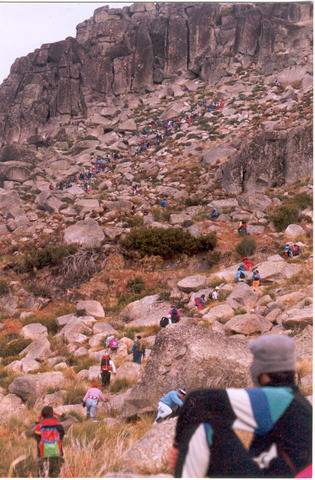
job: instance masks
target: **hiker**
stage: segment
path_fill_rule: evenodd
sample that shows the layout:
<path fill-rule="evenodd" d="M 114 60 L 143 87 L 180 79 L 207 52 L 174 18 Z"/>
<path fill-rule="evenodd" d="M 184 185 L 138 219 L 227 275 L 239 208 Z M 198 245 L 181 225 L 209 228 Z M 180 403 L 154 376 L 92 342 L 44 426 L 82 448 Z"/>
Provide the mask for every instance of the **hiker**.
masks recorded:
<path fill-rule="evenodd" d="M 110 356 L 106 350 L 105 352 L 101 359 L 101 371 L 102 387 L 106 388 L 108 387 L 110 383 L 111 374 L 112 372 L 115 376 L 116 374 L 116 368 L 114 363 L 111 359 Z"/>
<path fill-rule="evenodd" d="M 212 210 L 211 215 L 211 220 L 216 220 L 218 217 L 218 212 L 217 208 L 214 207 Z"/>
<path fill-rule="evenodd" d="M 65 433 L 62 425 L 56 417 L 56 413 L 51 406 L 45 406 L 36 421 L 36 425 L 33 431 L 33 436 L 37 441 L 37 449 L 39 472 L 39 477 L 52 478 L 50 477 L 56 478 L 60 476 L 61 465 L 63 461 L 62 439 L 63 439 Z"/>
<path fill-rule="evenodd" d="M 161 202 L 161 206 L 164 207 L 168 206 L 167 205 L 167 202 L 164 198 Z"/>
<path fill-rule="evenodd" d="M 259 337 L 249 342 L 248 346 L 253 356 L 250 372 L 255 388 L 200 389 L 189 394 L 180 412 L 176 427 L 175 437 L 169 455 L 169 464 L 176 478 L 202 478 L 207 477 L 238 478 L 253 477 L 276 478 L 294 477 L 310 465 L 312 457 L 312 406 L 300 393 L 295 383 L 295 345 L 293 339 L 284 335 L 272 334 Z M 254 436 L 248 449 L 244 447 L 234 429 L 250 432 Z"/>
<path fill-rule="evenodd" d="M 249 260 L 247 257 L 243 257 L 242 262 L 244 265 L 244 270 L 246 271 L 250 271 L 250 268 L 254 266 L 255 265 L 253 261 Z"/>
<path fill-rule="evenodd" d="M 108 401 L 103 395 L 103 394 L 99 388 L 97 381 L 93 381 L 91 389 L 90 387 L 83 399 L 83 406 L 86 406 L 87 411 L 86 412 L 86 418 L 91 418 L 94 422 L 95 420 L 95 414 L 98 403 L 99 400 L 104 402 Z"/>
<path fill-rule="evenodd" d="M 216 301 L 218 298 L 218 294 L 219 288 L 217 285 L 212 292 L 211 295 L 212 300 Z"/>
<path fill-rule="evenodd" d="M 172 304 L 174 305 L 171 305 L 171 309 L 169 310 L 168 315 L 171 321 L 171 323 L 176 323 L 180 321 L 180 314 L 177 308 L 176 309 L 176 305 Z"/>
<path fill-rule="evenodd" d="M 295 244 L 294 243 L 292 250 L 292 254 L 293 256 L 297 256 L 300 255 L 301 251 L 301 249 L 299 245 Z"/>
<path fill-rule="evenodd" d="M 111 348 L 109 349 L 113 352 L 117 351 L 119 346 L 119 342 L 118 339 L 115 338 L 113 334 L 106 339 L 106 344 L 105 342 L 106 347 Z"/>
<path fill-rule="evenodd" d="M 169 392 L 164 396 L 160 400 L 158 406 L 158 411 L 157 416 L 154 422 L 154 425 L 158 424 L 158 420 L 163 419 L 167 417 L 173 413 L 173 410 L 177 407 L 181 408 L 183 405 L 183 399 L 187 392 L 183 389 L 179 389 L 177 390 L 173 390 Z"/>
<path fill-rule="evenodd" d="M 252 286 L 255 293 L 258 293 L 258 288 L 261 282 L 261 277 L 258 270 L 257 269 L 253 272 L 252 279 Z"/>
<path fill-rule="evenodd" d="M 292 251 L 290 245 L 289 246 L 288 242 L 284 248 L 283 255 L 287 257 L 292 257 Z"/>
<path fill-rule="evenodd" d="M 133 362 L 136 363 L 141 364 L 141 361 L 142 357 L 145 357 L 145 348 L 141 335 L 137 335 L 136 339 L 134 341 L 131 352 L 133 353 Z"/>
<path fill-rule="evenodd" d="M 52 190 L 56 189 L 55 188 L 53 184 L 54 183 L 50 183 L 49 185 L 49 189 Z"/>
<path fill-rule="evenodd" d="M 238 233 L 241 235 L 247 235 L 247 224 L 246 220 L 241 220 L 239 224 Z"/>
<path fill-rule="evenodd" d="M 238 268 L 238 269 L 235 276 L 235 280 L 237 283 L 245 280 L 246 277 L 244 264 L 241 264 Z"/>
<path fill-rule="evenodd" d="M 203 293 L 200 297 L 196 297 L 194 300 L 196 306 L 198 310 L 201 310 L 203 307 L 205 303 L 205 296 Z"/>

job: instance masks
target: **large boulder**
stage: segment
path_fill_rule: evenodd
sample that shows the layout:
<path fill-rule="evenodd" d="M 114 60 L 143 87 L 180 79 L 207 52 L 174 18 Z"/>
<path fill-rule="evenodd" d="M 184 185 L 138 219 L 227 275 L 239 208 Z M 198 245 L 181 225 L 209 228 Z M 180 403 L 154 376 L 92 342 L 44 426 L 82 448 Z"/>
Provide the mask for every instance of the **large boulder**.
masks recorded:
<path fill-rule="evenodd" d="M 21 329 L 20 334 L 23 338 L 30 339 L 34 340 L 42 337 L 43 336 L 47 336 L 48 332 L 47 327 L 39 323 L 31 323 L 27 325 L 26 325 Z"/>
<path fill-rule="evenodd" d="M 141 367 L 138 363 L 125 361 L 122 365 L 121 365 L 117 371 L 117 375 L 116 375 L 115 379 L 121 379 L 125 378 L 129 381 L 137 381 L 141 372 Z"/>
<path fill-rule="evenodd" d="M 241 315 L 236 315 L 225 324 L 225 331 L 230 334 L 234 334 L 237 333 L 247 335 L 259 334 L 264 333 L 268 331 L 272 328 L 272 323 L 265 318 L 254 314 L 243 314 Z"/>
<path fill-rule="evenodd" d="M 290 264 L 285 261 L 279 254 L 267 257 L 267 261 L 257 264 L 256 267 L 258 269 L 261 276 L 262 280 L 276 281 L 283 278 L 287 279 L 297 274 L 302 268 L 302 264 Z"/>
<path fill-rule="evenodd" d="M 168 391 L 181 387 L 189 391 L 198 388 L 225 388 L 232 385 L 236 387 L 247 387 L 250 383 L 248 372 L 251 356 L 246 346 L 246 341 L 240 339 L 228 338 L 222 335 L 192 324 L 191 319 L 171 325 L 159 332 L 142 376 L 132 390 L 125 406 L 124 415 L 128 417 L 143 413 L 147 411 L 151 412 L 156 410 L 160 397 Z"/>
<path fill-rule="evenodd" d="M 286 229 L 284 233 L 286 237 L 292 240 L 293 240 L 299 236 L 304 234 L 305 233 L 303 228 L 299 225 L 295 224 L 290 224 Z"/>
<path fill-rule="evenodd" d="M 197 291 L 206 286 L 207 282 L 207 277 L 204 275 L 191 275 L 193 276 L 186 277 L 177 283 L 177 287 L 184 292 L 186 292 Z"/>
<path fill-rule="evenodd" d="M 21 398 L 24 402 L 32 398 L 37 398 L 47 392 L 48 388 L 55 387 L 62 388 L 64 382 L 64 378 L 62 372 L 46 372 L 48 373 L 29 374 L 17 377 L 13 381 L 8 388 L 9 392 L 14 394 Z"/>
<path fill-rule="evenodd" d="M 202 319 L 207 321 L 207 322 L 211 323 L 216 320 L 220 321 L 221 323 L 225 323 L 231 318 L 234 316 L 234 311 L 232 307 L 228 304 L 223 304 L 212 307 L 205 315 L 203 315 Z"/>
<path fill-rule="evenodd" d="M 200 158 L 201 162 L 206 166 L 210 167 L 214 166 L 218 163 L 220 163 L 230 157 L 236 150 L 228 145 L 219 145 L 211 148 L 203 153 Z"/>
<path fill-rule="evenodd" d="M 100 303 L 100 302 L 92 300 L 87 300 L 85 301 L 81 301 L 77 303 L 76 308 L 77 312 L 82 310 L 86 313 L 85 314 L 89 316 L 89 315 L 97 318 L 101 318 L 105 317 L 104 309 Z"/>
<path fill-rule="evenodd" d="M 304 328 L 308 325 L 313 325 L 313 307 L 298 308 L 294 307 L 286 311 L 287 318 L 282 321 L 283 326 L 286 328 Z"/>
<path fill-rule="evenodd" d="M 105 237 L 103 232 L 101 228 L 95 220 L 91 219 L 80 221 L 73 225 L 72 225 L 65 229 L 64 234 L 64 240 L 66 244 L 78 243 L 84 247 L 89 248 L 99 247 L 104 239 Z"/>
<path fill-rule="evenodd" d="M 140 300 L 135 301 L 131 303 L 124 308 L 120 314 L 120 320 L 126 323 L 131 326 L 135 326 L 140 327 L 151 325 L 159 325 L 160 319 L 168 313 L 170 306 L 168 302 L 160 301 L 159 298 L 159 294 L 144 297 Z"/>
<path fill-rule="evenodd" d="M 139 440 L 123 455 L 120 466 L 120 471 L 138 474 L 144 472 L 148 475 L 152 475 L 166 472 L 168 468 L 168 464 L 167 460 L 169 450 L 172 445 L 175 432 L 176 418 L 172 418 L 159 423 L 150 430 Z"/>
<path fill-rule="evenodd" d="M 252 309 L 256 305 L 257 297 L 250 286 L 243 282 L 239 282 L 233 289 L 230 295 L 226 298 L 226 303 L 235 309 L 242 307 L 248 310 Z"/>
<path fill-rule="evenodd" d="M 91 318 L 89 317 L 74 317 L 71 322 L 66 323 L 62 330 L 55 337 L 62 337 L 66 342 L 71 343 L 77 342 L 78 344 L 83 342 L 86 335 L 91 333 L 91 329 L 86 324 L 84 320 L 86 318 Z"/>
<path fill-rule="evenodd" d="M 34 340 L 23 350 L 21 351 L 19 355 L 21 356 L 25 356 L 26 359 L 33 360 L 45 360 L 51 354 L 50 343 L 46 337 L 42 337 Z"/>
<path fill-rule="evenodd" d="M 23 417 L 26 407 L 22 402 L 21 398 L 19 396 L 10 393 L 10 394 L 0 397 L 0 424 L 7 422 L 9 418 L 13 415 L 19 418 Z"/>

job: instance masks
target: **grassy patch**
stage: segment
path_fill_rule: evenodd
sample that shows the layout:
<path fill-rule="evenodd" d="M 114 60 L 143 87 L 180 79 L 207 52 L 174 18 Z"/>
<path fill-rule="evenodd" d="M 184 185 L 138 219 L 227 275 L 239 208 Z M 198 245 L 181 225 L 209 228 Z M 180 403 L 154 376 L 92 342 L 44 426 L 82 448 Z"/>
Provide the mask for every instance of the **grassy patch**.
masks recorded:
<path fill-rule="evenodd" d="M 252 238 L 248 237 L 244 237 L 241 241 L 236 247 L 235 250 L 241 257 L 248 256 L 252 255 L 256 250 L 256 241 Z"/>
<path fill-rule="evenodd" d="M 126 378 L 118 378 L 120 379 L 116 379 L 110 386 L 110 391 L 113 393 L 115 393 L 127 390 L 128 389 L 133 386 L 136 382 L 135 380 L 131 380 Z"/>

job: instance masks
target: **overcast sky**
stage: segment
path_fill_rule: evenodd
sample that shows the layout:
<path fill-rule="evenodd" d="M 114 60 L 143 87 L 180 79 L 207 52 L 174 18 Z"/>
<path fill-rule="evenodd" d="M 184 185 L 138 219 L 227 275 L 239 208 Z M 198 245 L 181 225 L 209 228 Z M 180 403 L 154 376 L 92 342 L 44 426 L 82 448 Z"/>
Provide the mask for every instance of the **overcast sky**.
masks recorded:
<path fill-rule="evenodd" d="M 43 44 L 50 43 L 62 40 L 69 36 L 76 37 L 76 26 L 93 15 L 94 10 L 103 5 L 110 5 L 113 7 L 121 7 L 125 5 L 124 3 L 96 3 L 92 2 L 80 3 L 75 2 L 59 3 L 31 3 L 29 2 L 17 3 L 6 2 L 8 3 L 0 3 L 0 84 L 9 75 L 11 66 L 14 62 L 16 58 L 24 56 L 38 48 Z M 129 1 L 126 5 L 131 4 Z"/>

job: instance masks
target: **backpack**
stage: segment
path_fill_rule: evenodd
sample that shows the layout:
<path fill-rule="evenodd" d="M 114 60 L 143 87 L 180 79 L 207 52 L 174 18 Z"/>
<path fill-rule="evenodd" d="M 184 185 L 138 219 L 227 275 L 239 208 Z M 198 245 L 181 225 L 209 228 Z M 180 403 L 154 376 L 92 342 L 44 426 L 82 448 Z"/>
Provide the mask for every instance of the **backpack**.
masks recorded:
<path fill-rule="evenodd" d="M 37 426 L 40 430 L 39 452 L 41 458 L 56 457 L 61 457 L 62 455 L 61 443 L 60 434 L 56 425 L 58 423 L 59 423 L 57 419 L 50 418 L 43 421 Z"/>
<path fill-rule="evenodd" d="M 169 323 L 169 319 L 166 317 L 162 317 L 160 321 L 160 325 L 162 328 L 166 327 Z"/>
<path fill-rule="evenodd" d="M 113 338 L 110 342 L 109 344 L 109 348 L 113 351 L 117 350 L 119 346 L 119 341 L 115 338 Z"/>
<path fill-rule="evenodd" d="M 143 347 L 142 343 L 138 338 L 137 341 L 135 343 L 135 351 L 139 353 L 142 353 L 143 351 Z"/>
<path fill-rule="evenodd" d="M 101 360 L 101 370 L 106 371 L 110 371 L 111 369 L 110 363 L 110 359 L 108 355 L 107 356 L 103 356 Z"/>
<path fill-rule="evenodd" d="M 259 274 L 255 273 L 253 275 L 253 280 L 259 280 L 260 279 Z"/>
<path fill-rule="evenodd" d="M 241 270 L 240 273 L 240 278 L 244 279 L 246 276 L 243 270 Z"/>
<path fill-rule="evenodd" d="M 176 308 L 173 308 L 171 314 L 171 319 L 172 323 L 177 323 L 179 321 L 179 317 L 178 312 Z"/>

